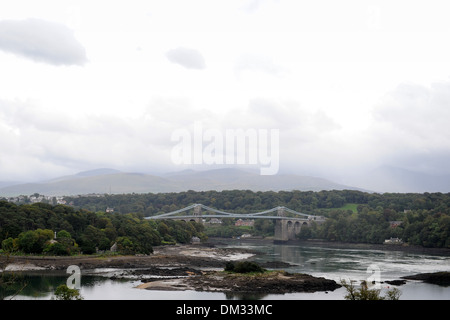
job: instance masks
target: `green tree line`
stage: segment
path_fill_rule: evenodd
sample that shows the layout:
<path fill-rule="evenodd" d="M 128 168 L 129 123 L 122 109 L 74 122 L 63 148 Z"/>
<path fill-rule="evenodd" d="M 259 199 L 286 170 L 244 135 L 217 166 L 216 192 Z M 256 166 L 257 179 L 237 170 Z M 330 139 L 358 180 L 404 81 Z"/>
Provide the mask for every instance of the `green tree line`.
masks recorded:
<path fill-rule="evenodd" d="M 42 203 L 17 205 L 6 201 L 0 201 L 0 235 L 1 249 L 5 252 L 19 252 L 35 254 L 45 253 L 59 255 L 68 255 L 82 253 L 91 254 L 101 250 L 109 250 L 113 244 L 116 244 L 118 252 L 126 254 L 148 254 L 153 252 L 153 247 L 167 243 L 188 243 L 194 235 L 204 240 L 203 225 L 195 222 L 171 221 L 150 221 L 135 213 L 122 214 L 118 213 L 94 212 L 63 205 L 53 205 Z"/>
<path fill-rule="evenodd" d="M 271 208 L 282 205 L 294 210 L 311 214 L 323 214 L 325 209 L 339 208 L 348 203 L 366 205 L 370 210 L 379 207 L 399 212 L 406 210 L 429 210 L 450 214 L 450 194 L 436 193 L 387 193 L 381 194 L 364 192 L 353 190 L 338 190 L 314 192 L 310 191 L 283 191 L 275 192 L 271 191 L 261 192 L 255 192 L 248 190 L 206 191 L 197 192 L 190 190 L 185 192 L 171 193 L 121 194 L 115 195 L 65 197 L 66 201 L 74 206 L 95 212 L 104 211 L 108 207 L 114 208 L 115 212 L 126 213 L 137 213 L 144 216 L 150 216 L 183 208 L 194 203 L 201 203 L 208 206 L 240 213 L 254 212 Z"/>
<path fill-rule="evenodd" d="M 325 223 L 302 231 L 300 236 L 304 238 L 318 238 L 335 241 L 371 243 L 381 243 L 391 237 L 399 237 L 406 243 L 428 247 L 450 247 L 450 193 L 371 193 L 352 190 L 338 190 L 314 192 L 306 191 L 255 192 L 248 190 L 230 190 L 228 191 L 208 191 L 200 192 L 190 191 L 175 193 L 106 195 L 101 197 L 73 197 L 65 199 L 77 207 L 92 210 L 103 210 L 107 207 L 113 207 L 116 212 L 127 213 L 132 212 L 146 216 L 150 216 L 183 208 L 193 203 L 199 203 L 222 210 L 240 213 L 249 213 L 268 209 L 278 206 L 284 206 L 297 211 L 313 215 L 321 215 L 328 218 Z M 268 235 L 273 231 L 273 222 L 260 225 L 262 221 L 255 224 L 254 233 Z M 236 235 L 236 230 L 228 227 L 215 233 L 227 236 Z M 347 204 L 354 204 L 357 210 L 342 209 Z M 401 221 L 400 226 L 392 227 L 391 221 Z"/>
<path fill-rule="evenodd" d="M 314 238 L 325 239 L 331 241 L 338 241 L 356 243 L 366 243 L 379 244 L 383 243 L 385 239 L 394 238 L 400 238 L 405 243 L 427 247 L 450 248 L 450 215 L 440 212 L 433 212 L 433 210 L 422 210 L 402 212 L 396 213 L 389 209 L 385 209 L 371 210 L 366 207 L 358 207 L 358 212 L 339 210 L 333 210 L 328 213 L 329 217 L 323 224 L 317 224 L 301 231 L 300 238 Z M 397 226 L 391 223 L 393 218 L 397 221 L 401 221 L 401 224 Z"/>
<path fill-rule="evenodd" d="M 233 228 L 231 220 L 209 233 L 199 224 L 170 221 L 148 221 L 141 218 L 183 208 L 194 203 L 199 203 L 222 210 L 239 213 L 247 213 L 265 210 L 278 206 L 284 206 L 297 211 L 313 215 L 321 215 L 327 217 L 326 223 L 302 229 L 300 238 L 317 238 L 333 241 L 364 243 L 382 243 L 391 236 L 401 238 L 405 243 L 430 247 L 441 247 L 450 248 L 450 194 L 438 193 L 370 193 L 352 190 L 309 192 L 298 191 L 256 192 L 245 190 L 232 190 L 228 191 L 208 191 L 200 192 L 190 191 L 175 193 L 122 194 L 117 195 L 66 197 L 65 200 L 73 206 L 40 204 L 26 205 L 15 205 L 4 201 L 0 206 L 0 239 L 16 238 L 23 232 L 37 229 L 57 231 L 66 230 L 78 246 L 85 252 L 94 251 L 93 247 L 106 248 L 116 241 L 123 248 L 133 251 L 148 252 L 150 247 L 161 243 L 188 242 L 191 236 L 205 237 L 205 232 L 209 235 L 234 236 L 242 234 L 242 230 Z M 273 234 L 274 222 L 269 220 L 257 220 L 253 229 L 253 234 L 268 236 Z M 114 208 L 114 213 L 104 213 L 107 207 Z M 400 225 L 393 227 L 392 221 L 401 221 Z M 354 210 L 346 209 L 349 203 Z"/>

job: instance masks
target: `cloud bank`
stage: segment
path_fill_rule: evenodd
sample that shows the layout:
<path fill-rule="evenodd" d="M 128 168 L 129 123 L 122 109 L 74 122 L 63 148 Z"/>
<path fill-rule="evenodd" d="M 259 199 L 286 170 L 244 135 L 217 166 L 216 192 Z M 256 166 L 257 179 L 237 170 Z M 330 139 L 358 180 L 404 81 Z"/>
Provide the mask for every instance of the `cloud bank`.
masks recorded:
<path fill-rule="evenodd" d="M 0 49 L 4 51 L 19 55 L 35 61 L 42 62 L 54 65 L 82 65 L 87 62 L 86 52 L 84 48 L 74 36 L 73 32 L 69 28 L 64 25 L 39 19 L 30 18 L 25 20 L 6 20 L 0 21 Z"/>
<path fill-rule="evenodd" d="M 183 47 L 177 47 L 179 48 L 172 49 L 166 52 L 166 56 L 169 61 L 176 64 L 188 69 L 195 69 L 200 70 L 206 68 L 205 60 L 201 53 L 194 49 L 187 48 Z"/>

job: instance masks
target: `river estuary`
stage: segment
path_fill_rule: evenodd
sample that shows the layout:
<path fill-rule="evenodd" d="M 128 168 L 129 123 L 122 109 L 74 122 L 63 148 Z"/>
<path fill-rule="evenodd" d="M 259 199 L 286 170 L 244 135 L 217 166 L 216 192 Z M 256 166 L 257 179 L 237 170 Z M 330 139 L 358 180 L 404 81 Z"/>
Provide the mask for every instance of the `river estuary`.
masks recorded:
<path fill-rule="evenodd" d="M 289 272 L 307 273 L 317 277 L 324 277 L 338 282 L 342 279 L 351 280 L 371 280 L 376 279 L 382 282 L 390 280 L 397 280 L 401 277 L 421 273 L 444 271 L 450 271 L 450 257 L 433 255 L 412 253 L 399 251 L 328 248 L 324 246 L 312 246 L 284 245 L 251 241 L 239 241 L 235 240 L 219 244 L 224 247 L 236 247 L 261 252 L 251 259 L 255 261 L 281 261 L 290 263 L 291 267 L 283 269 Z M 104 276 L 82 274 L 80 293 L 85 300 L 143 300 L 214 300 L 243 299 L 298 300 L 302 299 L 317 300 L 343 300 L 346 293 L 344 288 L 329 292 L 278 294 L 244 296 L 213 292 L 145 290 L 136 288 L 142 282 L 138 280 L 111 279 Z M 66 283 L 68 275 L 47 271 L 35 272 L 25 274 L 28 285 L 15 299 L 51 299 L 55 288 L 59 285 Z M 450 300 L 450 287 L 446 287 L 409 280 L 404 285 L 396 286 L 401 292 L 400 300 Z M 385 283 L 381 283 L 382 291 L 394 286 Z M 98 270 L 107 274 L 109 270 Z"/>

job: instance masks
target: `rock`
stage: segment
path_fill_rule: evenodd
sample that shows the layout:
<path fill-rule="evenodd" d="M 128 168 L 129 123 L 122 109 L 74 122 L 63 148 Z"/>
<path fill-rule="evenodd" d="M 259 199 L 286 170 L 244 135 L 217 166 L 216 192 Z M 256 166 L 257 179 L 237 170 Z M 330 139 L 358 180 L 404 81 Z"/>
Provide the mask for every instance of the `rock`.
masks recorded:
<path fill-rule="evenodd" d="M 434 273 L 425 273 L 408 276 L 401 277 L 402 279 L 413 280 L 420 280 L 427 283 L 440 285 L 441 286 L 449 286 L 450 284 L 450 272 L 436 272 Z"/>
<path fill-rule="evenodd" d="M 389 284 L 392 285 L 398 286 L 406 284 L 406 280 L 393 280 L 389 281 L 384 281 L 384 282 Z"/>
<path fill-rule="evenodd" d="M 332 291 L 342 286 L 334 281 L 320 277 L 320 278 L 305 274 L 292 274 L 281 271 L 274 271 L 266 273 L 253 275 L 241 274 L 231 274 L 224 272 L 210 272 L 200 276 L 194 277 L 190 277 L 185 280 L 190 286 L 196 288 L 195 290 L 208 288 L 208 291 L 235 292 L 258 293 L 271 293 L 276 294 L 300 292 Z"/>

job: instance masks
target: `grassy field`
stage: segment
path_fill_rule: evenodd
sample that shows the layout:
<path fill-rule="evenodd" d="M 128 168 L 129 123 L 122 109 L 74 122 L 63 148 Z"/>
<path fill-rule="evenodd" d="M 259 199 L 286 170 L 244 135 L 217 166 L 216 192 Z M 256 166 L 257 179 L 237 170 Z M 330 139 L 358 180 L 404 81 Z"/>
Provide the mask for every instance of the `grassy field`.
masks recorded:
<path fill-rule="evenodd" d="M 340 208 L 338 209 L 346 210 L 350 210 L 354 212 L 357 212 L 357 208 L 358 204 L 352 203 L 348 203 L 346 204 Z"/>
<path fill-rule="evenodd" d="M 325 210 L 337 210 L 335 209 L 344 210 L 350 210 L 355 213 L 357 212 L 357 208 L 358 204 L 352 203 L 348 203 L 338 208 L 329 208 Z"/>

